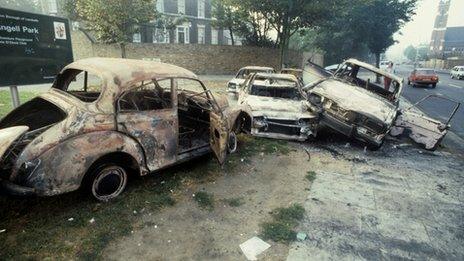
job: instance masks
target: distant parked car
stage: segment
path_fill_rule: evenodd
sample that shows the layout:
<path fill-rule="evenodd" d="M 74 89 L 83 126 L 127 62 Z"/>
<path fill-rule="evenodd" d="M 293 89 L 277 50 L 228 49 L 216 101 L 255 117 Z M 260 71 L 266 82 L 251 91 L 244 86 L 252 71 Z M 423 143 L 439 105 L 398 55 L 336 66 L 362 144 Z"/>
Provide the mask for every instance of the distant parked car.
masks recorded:
<path fill-rule="evenodd" d="M 252 66 L 248 66 L 240 69 L 234 78 L 228 82 L 227 87 L 227 92 L 237 94 L 239 91 L 240 87 L 248 76 L 254 73 L 260 73 L 258 72 L 267 73 L 275 73 L 276 71 L 271 67 Z"/>
<path fill-rule="evenodd" d="M 417 85 L 431 85 L 434 89 L 439 81 L 439 78 L 435 70 L 431 69 L 422 68 L 418 68 L 413 70 L 408 78 L 408 85 L 412 85 L 414 87 Z"/>
<path fill-rule="evenodd" d="M 455 66 L 450 72 L 451 78 L 454 79 L 456 79 L 454 78 L 461 80 L 459 79 L 464 79 L 464 66 Z"/>

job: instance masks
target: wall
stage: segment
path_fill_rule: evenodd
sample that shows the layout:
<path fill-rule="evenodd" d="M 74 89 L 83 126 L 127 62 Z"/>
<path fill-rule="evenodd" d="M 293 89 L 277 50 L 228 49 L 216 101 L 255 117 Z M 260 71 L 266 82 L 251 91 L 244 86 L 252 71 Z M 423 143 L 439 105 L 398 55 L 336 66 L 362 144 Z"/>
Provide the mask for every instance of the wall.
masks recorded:
<path fill-rule="evenodd" d="M 168 44 L 132 43 L 126 45 L 126 54 L 127 58 L 138 59 L 151 59 L 180 66 L 190 70 L 198 74 L 233 74 L 242 67 L 249 65 L 271 66 L 275 68 L 280 68 L 279 63 L 279 51 L 276 49 L 242 46 L 215 45 L 181 44 Z M 118 45 L 111 45 L 91 43 L 85 35 L 79 31 L 73 31 L 72 35 L 72 39 L 74 55 L 75 60 L 91 57 L 121 57 L 121 52 Z M 301 67 L 303 60 L 302 52 L 290 51 L 289 56 L 290 61 L 289 64 Z"/>

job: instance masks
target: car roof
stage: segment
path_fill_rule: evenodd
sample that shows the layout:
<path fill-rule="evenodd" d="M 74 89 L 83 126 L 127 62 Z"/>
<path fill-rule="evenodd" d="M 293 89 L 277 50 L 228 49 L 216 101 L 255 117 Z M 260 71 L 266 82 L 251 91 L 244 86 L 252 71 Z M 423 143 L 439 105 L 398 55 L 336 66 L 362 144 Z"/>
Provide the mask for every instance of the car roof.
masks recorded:
<path fill-rule="evenodd" d="M 402 83 L 403 79 L 393 74 L 380 69 L 370 64 L 363 62 L 353 58 L 351 58 L 347 60 L 346 59 L 345 63 L 351 63 L 370 70 L 377 73 L 388 77 L 400 83 Z"/>
<path fill-rule="evenodd" d="M 246 66 L 240 69 L 241 70 L 247 69 L 250 70 L 273 70 L 275 69 L 271 67 L 255 66 Z"/>
<path fill-rule="evenodd" d="M 181 67 L 170 64 L 158 62 L 140 60 L 117 58 L 88 58 L 86 59 L 78 60 L 66 66 L 63 70 L 72 69 L 84 70 L 96 74 L 113 82 L 122 89 L 130 87 L 131 83 L 151 79 L 172 78 L 185 78 L 198 79 L 197 75 L 190 71 Z"/>
<path fill-rule="evenodd" d="M 287 80 L 291 81 L 298 82 L 298 80 L 295 76 L 291 74 L 287 74 L 273 73 L 274 74 L 266 73 L 256 73 L 256 76 L 259 76 L 267 78 L 278 79 Z"/>

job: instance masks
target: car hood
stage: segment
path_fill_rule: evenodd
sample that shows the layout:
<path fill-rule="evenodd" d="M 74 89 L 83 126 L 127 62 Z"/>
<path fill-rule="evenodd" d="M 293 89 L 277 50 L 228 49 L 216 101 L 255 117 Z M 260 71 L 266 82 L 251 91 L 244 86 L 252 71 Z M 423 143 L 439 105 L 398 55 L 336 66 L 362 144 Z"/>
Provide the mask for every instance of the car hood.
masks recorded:
<path fill-rule="evenodd" d="M 366 90 L 356 86 L 348 84 L 332 78 L 330 78 L 317 85 L 308 92 L 314 93 L 331 100 L 338 104 L 341 108 L 359 113 L 372 118 L 372 117 L 384 122 L 388 123 L 392 121 L 395 115 L 396 110 L 396 106 L 383 98 L 376 95 Z"/>
<path fill-rule="evenodd" d="M 245 81 L 245 79 L 234 78 L 230 80 L 229 83 L 233 83 L 237 85 L 240 85 L 244 83 Z"/>
<path fill-rule="evenodd" d="M 249 95 L 246 99 L 245 103 L 248 105 L 252 112 L 253 116 L 284 117 L 282 118 L 305 117 L 312 117 L 313 115 L 308 112 L 308 107 L 305 105 L 306 101 L 275 98 Z"/>
<path fill-rule="evenodd" d="M 29 126 L 14 126 L 16 127 L 11 127 L 3 129 L 0 129 L 0 159 L 4 154 L 9 148 L 13 143 L 15 141 L 29 130 Z"/>

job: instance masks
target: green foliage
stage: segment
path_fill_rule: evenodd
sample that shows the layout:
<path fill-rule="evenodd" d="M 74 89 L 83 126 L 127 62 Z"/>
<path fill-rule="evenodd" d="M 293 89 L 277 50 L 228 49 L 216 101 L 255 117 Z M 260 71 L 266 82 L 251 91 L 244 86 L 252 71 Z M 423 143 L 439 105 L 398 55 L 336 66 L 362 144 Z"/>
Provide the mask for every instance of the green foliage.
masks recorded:
<path fill-rule="evenodd" d="M 296 233 L 293 229 L 298 225 L 298 221 L 302 220 L 304 218 L 305 210 L 300 204 L 294 204 L 287 208 L 278 208 L 272 211 L 271 214 L 274 219 L 270 222 L 265 222 L 260 225 L 262 230 L 261 235 L 265 239 L 270 239 L 276 242 L 281 242 L 286 243 L 296 240 Z"/>
<path fill-rule="evenodd" d="M 224 199 L 224 203 L 225 201 L 229 206 L 234 207 L 238 207 L 244 204 L 243 199 L 244 198 L 239 197 L 237 198 Z"/>
<path fill-rule="evenodd" d="M 38 2 L 29 0 L 0 0 L 0 7 L 5 8 L 12 9 L 20 11 L 29 12 L 33 12 L 37 13 L 41 11 L 38 5 Z"/>
<path fill-rule="evenodd" d="M 196 201 L 200 208 L 205 209 L 211 211 L 214 209 L 214 195 L 204 191 L 200 191 L 196 193 L 195 192 L 194 200 Z"/>
<path fill-rule="evenodd" d="M 111 44 L 116 43 L 122 44 L 130 41 L 133 34 L 139 30 L 137 26 L 148 22 L 154 19 L 156 14 L 155 9 L 155 2 L 152 0 L 114 0 L 110 1 L 104 0 L 67 0 L 66 8 L 69 14 L 78 20 L 84 22 L 85 29 L 92 31 L 99 42 Z"/>
<path fill-rule="evenodd" d="M 409 47 L 406 47 L 403 53 L 405 57 L 409 59 L 411 61 L 415 61 L 416 59 L 417 51 L 415 47 L 411 45 L 407 46 Z"/>
<path fill-rule="evenodd" d="M 311 182 L 313 182 L 316 178 L 316 172 L 314 171 L 308 171 L 305 177 L 307 177 L 305 178 Z"/>

